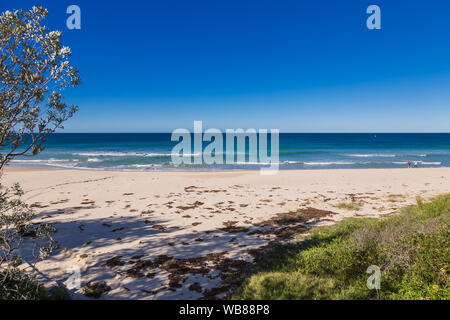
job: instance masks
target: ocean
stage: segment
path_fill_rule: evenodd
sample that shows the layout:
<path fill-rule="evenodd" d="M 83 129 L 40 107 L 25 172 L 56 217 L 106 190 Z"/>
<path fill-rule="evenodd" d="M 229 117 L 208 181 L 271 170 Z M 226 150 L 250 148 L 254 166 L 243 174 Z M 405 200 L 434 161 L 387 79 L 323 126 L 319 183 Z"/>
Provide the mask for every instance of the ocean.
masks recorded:
<path fill-rule="evenodd" d="M 374 134 L 362 133 L 337 134 L 329 133 L 280 133 L 279 142 L 279 166 L 280 170 L 300 169 L 363 168 L 406 168 L 409 160 L 417 163 L 419 167 L 450 167 L 450 133 L 378 133 Z M 259 169 L 264 165 L 253 163 L 198 165 L 174 165 L 171 160 L 171 150 L 178 142 L 170 141 L 171 133 L 55 133 L 48 138 L 43 152 L 35 156 L 22 156 L 11 161 L 9 165 L 46 168 L 114 170 L 222 170 L 245 169 Z M 248 157 L 250 150 L 243 151 Z M 209 142 L 204 142 L 204 148 Z"/>

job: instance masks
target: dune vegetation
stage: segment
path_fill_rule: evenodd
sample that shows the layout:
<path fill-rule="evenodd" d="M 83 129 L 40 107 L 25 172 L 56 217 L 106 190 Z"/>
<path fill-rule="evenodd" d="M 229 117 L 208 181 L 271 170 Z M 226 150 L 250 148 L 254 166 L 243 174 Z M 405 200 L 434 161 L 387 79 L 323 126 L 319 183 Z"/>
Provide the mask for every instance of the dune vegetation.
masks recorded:
<path fill-rule="evenodd" d="M 235 299 L 450 299 L 449 280 L 450 242 L 450 195 L 442 195 L 426 203 L 418 196 L 416 205 L 403 208 L 396 214 L 381 218 L 347 218 L 333 226 L 317 227 L 303 240 L 295 243 L 275 245 L 259 259 L 255 271 L 234 294 Z M 380 289 L 368 289 L 367 280 L 371 275 L 365 272 L 370 265 L 378 266 L 380 270 Z"/>

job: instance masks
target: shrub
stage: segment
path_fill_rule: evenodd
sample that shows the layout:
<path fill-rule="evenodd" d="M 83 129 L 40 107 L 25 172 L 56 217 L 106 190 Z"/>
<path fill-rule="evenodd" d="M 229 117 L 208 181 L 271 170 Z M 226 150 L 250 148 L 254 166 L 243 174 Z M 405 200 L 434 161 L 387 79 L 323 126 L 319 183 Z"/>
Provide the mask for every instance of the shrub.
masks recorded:
<path fill-rule="evenodd" d="M 46 137 L 57 129 L 77 111 L 77 106 L 70 106 L 65 103 L 62 94 L 65 88 L 78 86 L 81 82 L 78 72 L 69 62 L 71 51 L 69 47 L 63 46 L 60 40 L 62 35 L 60 31 L 50 31 L 41 22 L 47 15 L 47 9 L 34 5 L 30 11 L 18 10 L 3 12 L 0 16 L 0 175 L 3 168 L 14 157 L 22 155 L 35 155 L 42 150 Z M 33 299 L 39 297 L 42 288 L 33 282 L 32 276 L 16 268 L 22 262 L 17 254 L 24 236 L 43 237 L 49 239 L 49 245 L 40 248 L 40 256 L 45 258 L 55 246 L 55 242 L 51 239 L 52 226 L 44 224 L 35 227 L 31 222 L 35 215 L 20 198 L 23 193 L 18 184 L 6 190 L 0 184 L 0 299 Z"/>

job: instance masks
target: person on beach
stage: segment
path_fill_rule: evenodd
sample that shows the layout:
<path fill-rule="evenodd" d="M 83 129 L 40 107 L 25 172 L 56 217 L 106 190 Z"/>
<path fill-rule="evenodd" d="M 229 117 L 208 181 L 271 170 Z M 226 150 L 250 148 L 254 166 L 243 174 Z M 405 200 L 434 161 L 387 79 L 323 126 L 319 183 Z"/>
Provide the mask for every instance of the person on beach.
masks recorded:
<path fill-rule="evenodd" d="M 417 168 L 418 167 L 418 163 L 416 160 L 414 163 L 414 168 Z"/>
<path fill-rule="evenodd" d="M 411 162 L 412 161 L 408 160 L 408 168 L 411 168 Z"/>

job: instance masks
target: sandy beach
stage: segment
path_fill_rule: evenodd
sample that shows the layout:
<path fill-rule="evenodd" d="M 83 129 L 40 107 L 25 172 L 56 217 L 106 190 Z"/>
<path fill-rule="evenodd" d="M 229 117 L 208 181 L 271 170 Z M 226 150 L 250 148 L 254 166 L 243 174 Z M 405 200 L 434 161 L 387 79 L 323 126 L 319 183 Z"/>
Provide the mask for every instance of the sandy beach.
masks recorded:
<path fill-rule="evenodd" d="M 105 281 L 110 289 L 101 296 L 105 299 L 187 299 L 222 298 L 231 291 L 233 285 L 227 285 L 230 276 L 249 267 L 257 255 L 258 249 L 279 241 L 290 241 L 308 233 L 310 226 L 331 224 L 346 217 L 359 216 L 375 217 L 393 213 L 399 208 L 416 202 L 416 196 L 427 198 L 450 192 L 450 168 L 385 169 L 285 170 L 273 176 L 263 176 L 257 171 L 199 172 L 136 172 L 36 169 L 7 167 L 2 178 L 2 185 L 6 186 L 19 181 L 25 192 L 24 200 L 37 212 L 36 223 L 52 223 L 58 231 L 53 236 L 61 247 L 46 260 L 35 263 L 39 278 L 48 286 L 65 282 L 69 276 L 67 269 L 74 265 L 80 267 L 82 286 L 89 282 Z M 72 289 L 71 293 L 74 298 L 84 298 L 81 289 Z M 29 249 L 33 240 L 28 239 Z M 28 253 L 28 261 L 34 260 Z"/>

